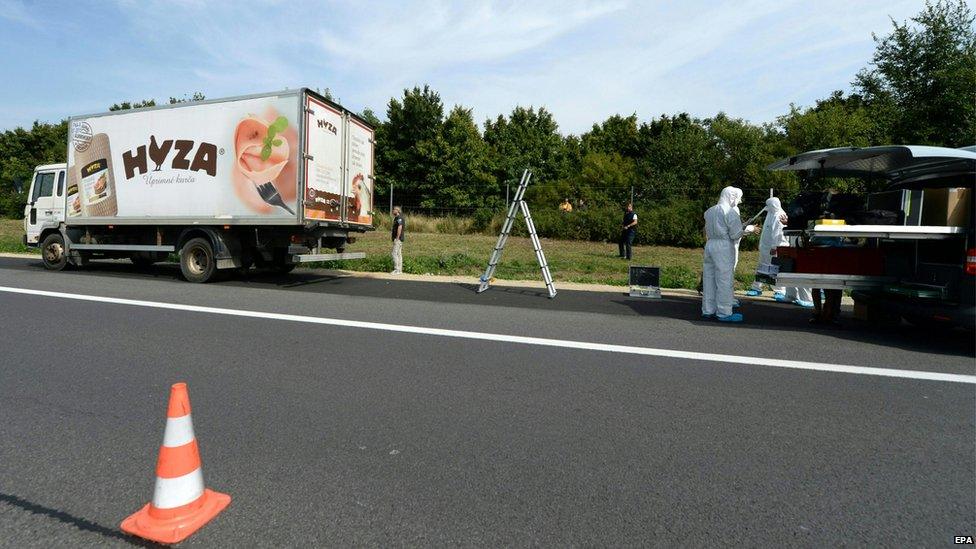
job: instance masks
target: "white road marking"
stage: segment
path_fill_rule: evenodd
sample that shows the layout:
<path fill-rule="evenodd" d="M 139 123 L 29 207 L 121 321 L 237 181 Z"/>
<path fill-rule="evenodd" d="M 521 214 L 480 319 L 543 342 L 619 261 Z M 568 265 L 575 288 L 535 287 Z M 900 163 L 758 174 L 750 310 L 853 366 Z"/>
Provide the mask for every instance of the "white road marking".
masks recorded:
<path fill-rule="evenodd" d="M 414 334 L 573 349 L 682 359 L 700 361 L 839 373 L 972 384 L 976 384 L 976 375 L 955 374 L 926 371 L 857 366 L 687 351 L 521 336 L 381 323 L 332 318 L 244 310 L 77 294 L 0 286 L 0 292 L 123 305 L 241 317 L 286 321 Z"/>

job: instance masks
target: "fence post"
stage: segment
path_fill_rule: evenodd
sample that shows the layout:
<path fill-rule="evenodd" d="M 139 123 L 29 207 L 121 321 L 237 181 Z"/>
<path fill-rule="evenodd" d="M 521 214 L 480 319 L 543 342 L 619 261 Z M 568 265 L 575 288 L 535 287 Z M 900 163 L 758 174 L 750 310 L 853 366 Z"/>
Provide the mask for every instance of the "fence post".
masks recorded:
<path fill-rule="evenodd" d="M 392 218 L 393 202 L 393 184 L 391 181 L 390 186 L 390 192 L 389 213 Z"/>

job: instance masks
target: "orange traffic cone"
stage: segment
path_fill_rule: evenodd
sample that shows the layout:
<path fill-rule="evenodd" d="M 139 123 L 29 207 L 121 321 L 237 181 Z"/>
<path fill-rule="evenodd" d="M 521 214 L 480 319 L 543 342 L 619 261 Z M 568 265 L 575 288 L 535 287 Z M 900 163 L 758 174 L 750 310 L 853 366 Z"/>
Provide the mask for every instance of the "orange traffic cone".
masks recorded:
<path fill-rule="evenodd" d="M 155 488 L 152 501 L 122 522 L 121 528 L 124 532 L 160 543 L 172 544 L 180 542 L 198 530 L 228 506 L 231 500 L 229 495 L 215 492 L 204 487 L 200 454 L 193 430 L 187 387 L 186 383 L 175 383 L 171 389 L 164 440 L 157 460 Z"/>

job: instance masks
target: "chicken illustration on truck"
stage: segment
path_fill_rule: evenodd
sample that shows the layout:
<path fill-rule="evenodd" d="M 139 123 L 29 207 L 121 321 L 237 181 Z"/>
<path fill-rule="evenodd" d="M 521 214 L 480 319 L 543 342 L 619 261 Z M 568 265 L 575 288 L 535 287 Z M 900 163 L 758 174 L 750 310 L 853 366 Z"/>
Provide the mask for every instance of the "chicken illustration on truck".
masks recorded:
<path fill-rule="evenodd" d="M 25 245 L 40 248 L 45 267 L 54 271 L 99 258 L 126 258 L 145 266 L 177 252 L 183 277 L 192 282 L 207 282 L 220 269 L 247 269 L 255 265 L 286 273 L 302 262 L 363 258 L 365 254 L 345 252 L 357 234 L 373 229 L 374 129 L 363 119 L 308 89 L 296 90 L 73 117 L 69 119 L 67 163 L 36 167 L 25 214 Z"/>

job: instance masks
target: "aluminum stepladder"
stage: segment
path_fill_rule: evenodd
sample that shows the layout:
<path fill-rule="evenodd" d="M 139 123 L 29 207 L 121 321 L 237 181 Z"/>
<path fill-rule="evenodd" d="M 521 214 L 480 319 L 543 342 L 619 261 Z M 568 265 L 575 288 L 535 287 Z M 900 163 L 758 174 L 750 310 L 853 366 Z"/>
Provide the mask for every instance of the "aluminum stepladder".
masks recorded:
<path fill-rule="evenodd" d="M 511 231 L 518 212 L 521 211 L 526 223 L 527 228 L 543 277 L 547 290 L 549 298 L 554 298 L 557 293 L 550 271 L 527 204 L 523 199 L 527 187 L 533 175 L 529 170 L 525 170 L 508 210 L 507 216 L 485 272 L 481 278 L 477 293 L 482 293 L 490 287 L 494 274 Z"/>

